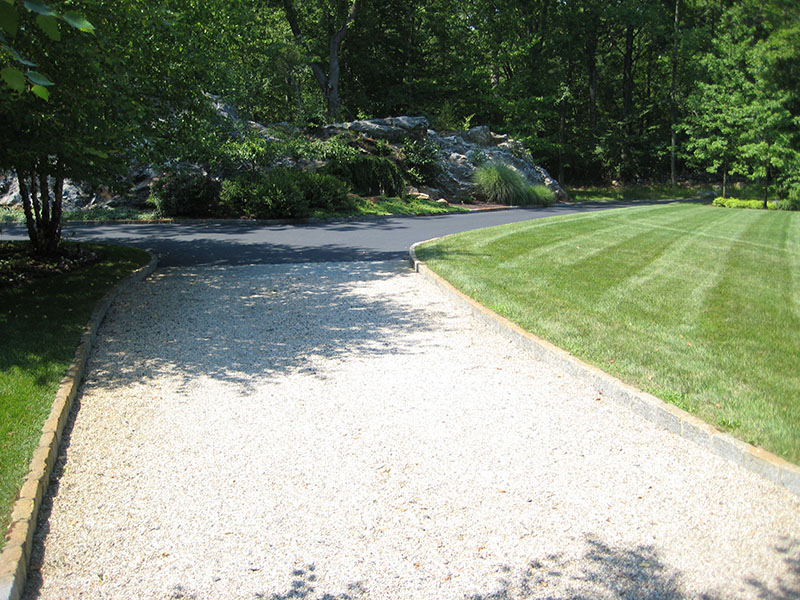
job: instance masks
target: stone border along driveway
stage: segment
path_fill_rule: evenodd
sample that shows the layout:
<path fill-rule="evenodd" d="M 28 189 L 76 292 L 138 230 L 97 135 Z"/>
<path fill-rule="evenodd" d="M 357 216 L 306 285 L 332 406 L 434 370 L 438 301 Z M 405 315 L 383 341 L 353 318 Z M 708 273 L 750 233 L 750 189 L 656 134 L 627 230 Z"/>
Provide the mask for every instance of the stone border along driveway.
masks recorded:
<path fill-rule="evenodd" d="M 488 309 L 458 290 L 416 258 L 415 247 L 433 239 L 414 244 L 410 249 L 410 261 L 415 271 L 434 283 L 447 293 L 460 305 L 471 311 L 472 315 L 482 323 L 524 349 L 537 359 L 556 366 L 577 379 L 594 387 L 607 397 L 632 410 L 649 421 L 657 424 L 674 433 L 691 440 L 719 455 L 785 488 L 796 495 L 800 495 L 800 467 L 789 462 L 765 450 L 739 440 L 721 431 L 677 407 L 625 383 L 546 341 L 524 330 L 510 321 Z"/>
<path fill-rule="evenodd" d="M 83 376 L 88 358 L 99 327 L 112 304 L 121 292 L 150 275 L 157 266 L 157 259 L 152 253 L 149 264 L 138 269 L 108 292 L 95 308 L 83 332 L 74 358 L 59 386 L 48 418 L 44 423 L 38 446 L 33 455 L 27 475 L 12 510 L 11 523 L 6 533 L 4 546 L 0 555 L 0 600 L 18 600 L 25 585 L 39 509 L 57 456 L 63 430 Z"/>

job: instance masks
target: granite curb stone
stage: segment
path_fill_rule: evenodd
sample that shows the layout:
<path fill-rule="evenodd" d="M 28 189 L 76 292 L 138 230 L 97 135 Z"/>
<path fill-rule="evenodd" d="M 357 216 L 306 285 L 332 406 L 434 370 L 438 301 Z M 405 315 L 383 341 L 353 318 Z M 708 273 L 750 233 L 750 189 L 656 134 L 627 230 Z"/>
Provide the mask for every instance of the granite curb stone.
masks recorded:
<path fill-rule="evenodd" d="M 739 440 L 677 407 L 621 381 L 595 367 L 584 362 L 562 349 L 524 330 L 517 325 L 488 309 L 460 291 L 433 271 L 417 258 L 415 250 L 418 245 L 440 238 L 413 243 L 409 251 L 410 259 L 413 269 L 450 295 L 456 302 L 470 310 L 474 317 L 494 331 L 499 333 L 528 352 L 536 358 L 558 367 L 580 380 L 593 386 L 604 396 L 632 410 L 647 420 L 694 442 L 731 461 L 800 496 L 800 467 L 765 450 Z"/>
<path fill-rule="evenodd" d="M 140 268 L 109 291 L 94 309 L 82 335 L 74 358 L 56 393 L 49 416 L 43 426 L 41 436 L 17 500 L 12 508 L 11 523 L 5 535 L 6 542 L 0 555 L 0 600 L 18 600 L 22 593 L 26 579 L 38 513 L 57 455 L 63 429 L 84 373 L 87 360 L 98 329 L 112 303 L 123 290 L 150 275 L 157 267 L 157 258 L 151 254 L 149 264 Z"/>

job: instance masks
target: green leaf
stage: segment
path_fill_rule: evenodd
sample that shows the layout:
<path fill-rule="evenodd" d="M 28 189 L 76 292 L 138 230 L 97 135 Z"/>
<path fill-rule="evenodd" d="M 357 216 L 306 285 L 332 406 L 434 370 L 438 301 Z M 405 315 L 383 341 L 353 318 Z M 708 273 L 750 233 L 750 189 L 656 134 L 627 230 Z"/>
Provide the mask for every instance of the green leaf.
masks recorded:
<path fill-rule="evenodd" d="M 0 76 L 9 87 L 18 92 L 24 91 L 25 87 L 25 75 L 21 70 L 14 67 L 6 67 L 0 71 Z"/>
<path fill-rule="evenodd" d="M 17 12 L 13 5 L 2 3 L 0 6 L 0 29 L 6 32 L 12 37 L 15 35 L 18 28 L 18 17 Z"/>
<path fill-rule="evenodd" d="M 86 148 L 86 152 L 91 155 L 93 155 L 103 159 L 105 159 L 109 158 L 109 156 L 106 152 L 99 150 L 98 150 L 91 148 Z"/>
<path fill-rule="evenodd" d="M 31 88 L 31 92 L 32 92 L 43 100 L 48 101 L 50 96 L 49 92 L 46 88 L 39 85 L 35 85 Z"/>
<path fill-rule="evenodd" d="M 62 17 L 64 21 L 65 21 L 73 27 L 81 31 L 88 33 L 94 33 L 95 29 L 93 25 L 89 21 L 79 14 L 72 12 L 67 12 Z"/>
<path fill-rule="evenodd" d="M 27 9 L 31 11 L 42 15 L 51 16 L 57 16 L 58 13 L 51 8 L 46 4 L 37 2 L 33 2 L 29 0 L 25 0 L 23 4 Z"/>
<path fill-rule="evenodd" d="M 5 0 L 6 4 L 12 5 L 13 7 L 14 1 L 15 0 Z"/>
<path fill-rule="evenodd" d="M 58 22 L 53 16 L 40 15 L 37 16 L 36 21 L 41 30 L 45 32 L 47 36 L 56 41 L 61 41 L 61 35 Z"/>
<path fill-rule="evenodd" d="M 29 66 L 31 67 L 36 66 L 36 63 L 22 58 L 16 50 L 11 47 L 7 46 L 3 46 L 3 48 L 9 51 L 17 62 L 25 66 Z"/>
<path fill-rule="evenodd" d="M 38 72 L 34 71 L 28 71 L 26 74 L 27 78 L 33 83 L 42 86 L 51 86 L 55 84 L 46 76 Z"/>

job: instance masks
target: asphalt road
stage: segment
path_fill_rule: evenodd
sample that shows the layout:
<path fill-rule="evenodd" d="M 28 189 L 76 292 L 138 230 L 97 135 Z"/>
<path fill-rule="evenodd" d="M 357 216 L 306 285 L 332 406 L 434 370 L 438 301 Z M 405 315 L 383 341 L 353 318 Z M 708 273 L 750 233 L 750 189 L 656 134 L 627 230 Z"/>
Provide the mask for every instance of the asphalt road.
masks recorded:
<path fill-rule="evenodd" d="M 420 217 L 401 216 L 373 219 L 332 221 L 310 224 L 281 224 L 269 225 L 241 221 L 199 222 L 185 222 L 169 224 L 89 224 L 72 222 L 64 225 L 64 239 L 116 243 L 140 247 L 158 254 L 160 266 L 179 266 L 269 264 L 316 262 L 393 260 L 406 258 L 410 246 L 416 242 L 448 234 L 532 219 L 612 208 L 620 205 L 605 204 L 601 205 L 560 205 L 547 208 L 526 208 Z M 0 239 L 27 239 L 24 224 L 2 224 Z"/>

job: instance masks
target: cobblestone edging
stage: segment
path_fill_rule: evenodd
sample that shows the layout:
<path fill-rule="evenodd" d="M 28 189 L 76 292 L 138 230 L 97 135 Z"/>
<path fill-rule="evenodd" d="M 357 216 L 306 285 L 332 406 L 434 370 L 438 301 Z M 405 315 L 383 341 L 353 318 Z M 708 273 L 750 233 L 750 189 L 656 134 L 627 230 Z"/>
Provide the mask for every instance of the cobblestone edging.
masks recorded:
<path fill-rule="evenodd" d="M 795 465 L 767 451 L 736 439 L 683 410 L 639 389 L 625 383 L 548 342 L 529 333 L 510 321 L 488 309 L 458 290 L 417 259 L 415 248 L 424 241 L 411 246 L 410 259 L 414 270 L 449 294 L 455 301 L 469 309 L 475 318 L 491 329 L 501 334 L 539 359 L 560 368 L 577 379 L 593 386 L 605 396 L 626 407 L 648 420 L 659 425 L 672 432 L 695 442 L 717 454 L 785 488 L 794 494 L 800 495 L 800 466 Z"/>
<path fill-rule="evenodd" d="M 157 265 L 157 258 L 151 254 L 150 262 L 116 285 L 96 306 L 82 335 L 74 358 L 59 386 L 48 418 L 44 423 L 38 446 L 34 452 L 29 469 L 11 514 L 11 523 L 5 535 L 5 544 L 0 555 L 0 600 L 18 600 L 24 590 L 31 553 L 33 536 L 36 529 L 38 512 L 56 459 L 63 429 L 84 374 L 86 363 L 99 327 L 112 303 L 123 290 L 134 283 L 142 280 L 152 273 Z"/>

